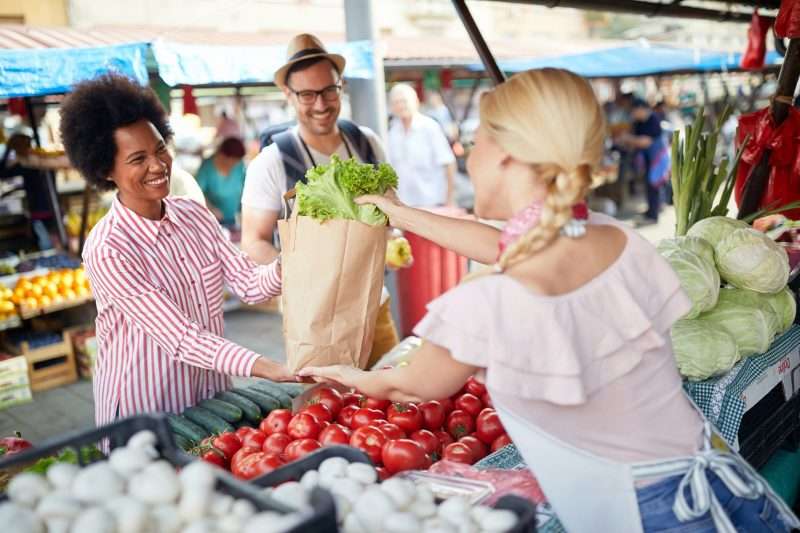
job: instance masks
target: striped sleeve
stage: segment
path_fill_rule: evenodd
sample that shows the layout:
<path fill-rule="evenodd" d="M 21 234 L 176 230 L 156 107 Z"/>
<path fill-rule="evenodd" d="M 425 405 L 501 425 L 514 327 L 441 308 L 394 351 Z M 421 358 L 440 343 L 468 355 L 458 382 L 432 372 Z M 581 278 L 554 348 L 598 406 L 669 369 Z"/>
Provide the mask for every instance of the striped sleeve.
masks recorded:
<path fill-rule="evenodd" d="M 219 258 L 222 264 L 224 279 L 232 291 L 245 303 L 253 304 L 268 300 L 281 294 L 282 284 L 282 278 L 280 260 L 278 259 L 267 265 L 258 265 L 224 236 L 218 223 L 211 213 L 199 206 L 191 206 L 194 211 L 193 216 L 201 216 L 205 224 L 210 225 L 215 239 Z"/>
<path fill-rule="evenodd" d="M 252 368 L 259 355 L 208 331 L 185 315 L 174 302 L 148 281 L 148 276 L 130 260 L 113 250 L 105 249 L 86 259 L 86 267 L 93 289 L 110 306 L 116 307 L 125 318 L 139 328 L 157 344 L 166 354 L 192 366 L 213 370 L 232 376 L 250 376 Z"/>

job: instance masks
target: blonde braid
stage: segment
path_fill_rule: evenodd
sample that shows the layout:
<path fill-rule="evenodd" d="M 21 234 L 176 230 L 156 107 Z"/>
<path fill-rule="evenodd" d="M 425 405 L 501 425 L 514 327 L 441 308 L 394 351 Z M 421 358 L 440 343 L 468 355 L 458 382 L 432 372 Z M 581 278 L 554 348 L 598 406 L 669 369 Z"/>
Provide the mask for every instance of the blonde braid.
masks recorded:
<path fill-rule="evenodd" d="M 544 249 L 548 245 L 557 238 L 564 225 L 572 219 L 572 206 L 582 200 L 588 190 L 591 183 L 591 173 L 589 165 L 581 164 L 568 174 L 555 165 L 538 165 L 541 172 L 549 173 L 552 177 L 547 180 L 547 193 L 539 223 L 531 230 L 518 239 L 506 249 L 497 262 L 496 270 L 505 271 L 515 262 Z"/>

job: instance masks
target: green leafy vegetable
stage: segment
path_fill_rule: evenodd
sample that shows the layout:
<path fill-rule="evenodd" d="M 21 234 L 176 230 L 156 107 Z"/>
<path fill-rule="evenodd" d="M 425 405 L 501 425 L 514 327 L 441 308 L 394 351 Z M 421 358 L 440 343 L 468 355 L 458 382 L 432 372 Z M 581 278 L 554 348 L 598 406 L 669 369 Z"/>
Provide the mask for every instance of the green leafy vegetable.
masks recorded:
<path fill-rule="evenodd" d="M 715 246 L 715 255 L 720 277 L 736 287 L 771 294 L 781 291 L 787 284 L 790 271 L 788 257 L 786 251 L 763 233 L 753 229 L 736 229 Z"/>
<path fill-rule="evenodd" d="M 676 249 L 661 253 L 676 272 L 682 287 L 692 302 L 692 308 L 684 318 L 695 318 L 705 311 L 711 310 L 717 303 L 718 294 L 720 290 L 720 278 L 713 261 L 713 250 L 701 240 L 696 241 L 707 247 L 709 250 L 698 249 L 703 255 L 696 254 L 688 249 Z M 710 254 L 711 260 L 706 259 Z"/>
<path fill-rule="evenodd" d="M 750 227 L 745 223 L 735 219 L 723 216 L 714 216 L 702 220 L 693 225 L 689 230 L 687 235 L 703 239 L 709 243 L 715 249 L 719 242 L 738 229 L 744 229 Z"/>
<path fill-rule="evenodd" d="M 738 289 L 722 289 L 719 294 L 718 303 L 714 309 L 701 315 L 700 318 L 713 324 L 716 328 L 725 330 L 734 338 L 741 357 L 745 357 L 766 352 L 770 345 L 775 335 L 780 329 L 781 320 L 766 299 L 751 291 Z"/>
<path fill-rule="evenodd" d="M 355 220 L 372 225 L 385 225 L 388 221 L 386 215 L 372 204 L 356 205 L 353 200 L 357 197 L 368 194 L 382 195 L 389 189 L 397 186 L 397 175 L 389 164 L 382 163 L 376 167 L 370 164 L 363 164 L 353 159 L 343 161 L 335 154 L 328 165 L 320 165 L 309 170 L 306 175 L 308 184 L 298 183 L 296 187 L 298 214 L 322 221 L 336 218 Z"/>
<path fill-rule="evenodd" d="M 700 319 L 680 320 L 673 325 L 671 332 L 673 350 L 678 368 L 681 374 L 691 380 L 701 380 L 728 372 L 739 359 L 739 352 L 734 338 L 725 330 L 718 327 L 715 323 Z"/>

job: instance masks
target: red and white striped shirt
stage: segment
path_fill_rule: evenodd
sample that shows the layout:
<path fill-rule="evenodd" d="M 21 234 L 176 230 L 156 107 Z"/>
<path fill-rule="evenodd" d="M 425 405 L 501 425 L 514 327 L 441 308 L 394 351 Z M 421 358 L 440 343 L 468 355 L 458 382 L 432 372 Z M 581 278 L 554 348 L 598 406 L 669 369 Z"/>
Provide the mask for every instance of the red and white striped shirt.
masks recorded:
<path fill-rule="evenodd" d="M 87 238 L 83 258 L 97 306 L 96 330 L 98 345 L 94 382 L 95 417 L 98 425 L 141 412 L 178 412 L 230 386 L 229 376 L 248 376 L 259 355 L 223 338 L 223 281 L 246 303 L 255 303 L 281 294 L 281 275 L 279 262 L 258 266 L 224 237 L 217 222 L 207 209 L 194 201 L 183 198 L 164 199 L 165 215 L 159 222 L 143 218 L 127 208 L 115 197 L 109 213 L 100 221 Z"/>

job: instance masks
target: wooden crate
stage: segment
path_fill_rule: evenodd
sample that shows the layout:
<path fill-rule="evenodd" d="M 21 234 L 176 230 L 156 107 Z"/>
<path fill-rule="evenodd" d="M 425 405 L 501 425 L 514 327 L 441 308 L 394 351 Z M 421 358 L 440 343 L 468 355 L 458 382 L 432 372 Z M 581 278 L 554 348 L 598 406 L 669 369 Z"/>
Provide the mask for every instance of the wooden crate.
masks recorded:
<path fill-rule="evenodd" d="M 73 383 L 79 378 L 69 331 L 64 331 L 62 335 L 62 341 L 36 349 L 31 349 L 26 341 L 21 343 L 18 352 L 25 357 L 28 363 L 28 371 L 30 382 L 30 388 L 35 392 L 41 391 Z"/>

